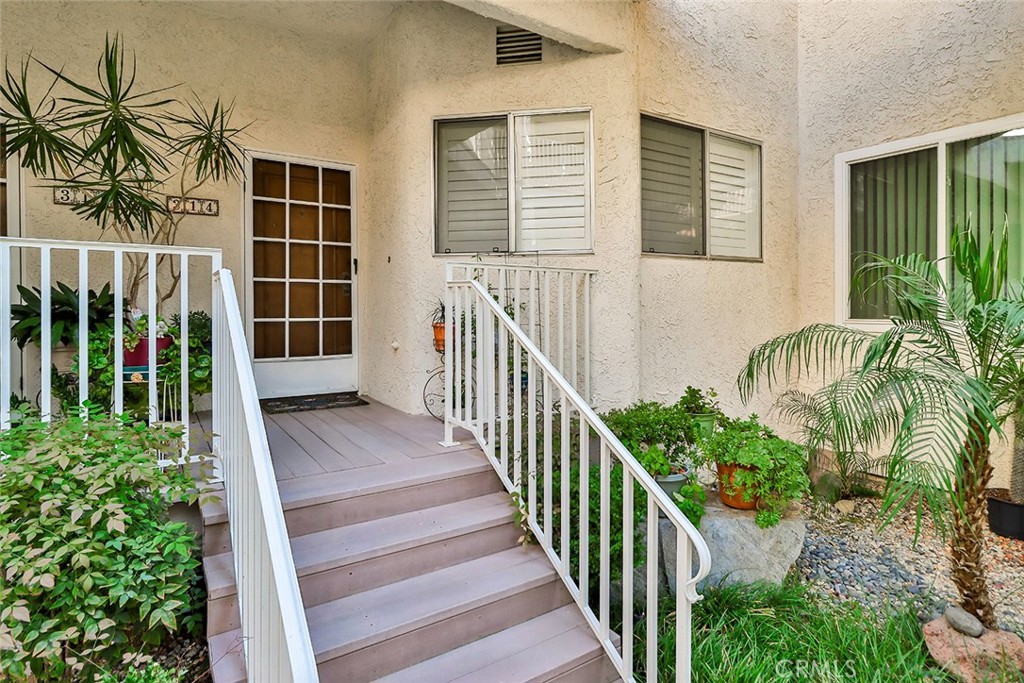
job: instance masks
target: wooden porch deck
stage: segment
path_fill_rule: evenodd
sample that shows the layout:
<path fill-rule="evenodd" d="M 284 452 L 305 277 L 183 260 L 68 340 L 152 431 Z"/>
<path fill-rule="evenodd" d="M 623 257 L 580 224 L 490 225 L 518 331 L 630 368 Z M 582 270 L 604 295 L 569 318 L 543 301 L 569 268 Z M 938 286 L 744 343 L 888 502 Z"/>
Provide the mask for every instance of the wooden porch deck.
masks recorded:
<path fill-rule="evenodd" d="M 436 456 L 462 450 L 480 451 L 469 433 L 462 433 L 457 439 L 463 442 L 461 446 L 447 447 L 440 445 L 444 431 L 443 424 L 429 416 L 407 414 L 370 399 L 366 399 L 370 405 L 330 409 L 264 415 L 275 472 L 279 481 L 390 463 L 400 464 L 411 460 Z"/>
<path fill-rule="evenodd" d="M 462 445 L 451 447 L 440 446 L 444 433 L 443 423 L 429 416 L 407 414 L 364 396 L 369 405 L 272 414 L 263 412 L 276 479 L 282 481 L 391 463 L 398 464 L 463 451 L 481 452 L 470 433 L 456 429 L 456 438 Z M 192 426 L 194 449 L 209 451 L 206 435 L 212 432 L 211 416 L 209 410 L 193 416 Z"/>

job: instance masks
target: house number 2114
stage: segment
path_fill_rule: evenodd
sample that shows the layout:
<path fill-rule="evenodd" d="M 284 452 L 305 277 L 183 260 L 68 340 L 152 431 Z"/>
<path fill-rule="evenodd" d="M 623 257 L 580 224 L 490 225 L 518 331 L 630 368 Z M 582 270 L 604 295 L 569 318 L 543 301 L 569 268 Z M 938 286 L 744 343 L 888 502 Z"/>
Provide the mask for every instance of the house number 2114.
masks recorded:
<path fill-rule="evenodd" d="M 214 199 L 188 198 L 173 196 L 167 197 L 167 209 L 173 213 L 209 216 L 219 216 L 219 201 Z"/>

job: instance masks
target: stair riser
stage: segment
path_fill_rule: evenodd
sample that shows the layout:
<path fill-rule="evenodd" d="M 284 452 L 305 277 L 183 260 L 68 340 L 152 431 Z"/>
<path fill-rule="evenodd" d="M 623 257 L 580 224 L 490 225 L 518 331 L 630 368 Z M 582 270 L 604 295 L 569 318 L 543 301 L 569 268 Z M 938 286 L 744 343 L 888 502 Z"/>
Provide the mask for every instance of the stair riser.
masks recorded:
<path fill-rule="evenodd" d="M 469 475 L 397 489 L 368 494 L 325 503 L 296 507 L 286 510 L 285 517 L 290 536 L 294 537 L 450 503 L 488 494 L 502 490 L 500 482 L 492 470 Z"/>
<path fill-rule="evenodd" d="M 207 638 L 211 637 L 240 627 L 240 618 L 236 595 L 227 596 L 207 601 Z"/>
<path fill-rule="evenodd" d="M 350 653 L 319 663 L 320 678 L 323 683 L 349 681 L 371 681 L 463 645 L 526 621 L 569 603 L 571 599 L 560 580 L 554 577 L 552 581 L 509 597 L 496 601 Z"/>
<path fill-rule="evenodd" d="M 530 683 L 621 683 L 621 679 L 602 648 L 595 658 L 567 672 L 552 678 L 538 679 Z"/>
<path fill-rule="evenodd" d="M 204 527 L 203 536 L 203 551 L 205 556 L 211 556 L 220 554 L 231 551 L 231 544 L 229 527 L 227 523 L 210 524 Z"/>
<path fill-rule="evenodd" d="M 436 542 L 431 542 L 405 550 L 325 571 L 300 577 L 300 586 L 304 604 L 307 608 L 336 599 L 421 575 L 515 547 L 522 530 L 511 523 L 507 523 Z"/>

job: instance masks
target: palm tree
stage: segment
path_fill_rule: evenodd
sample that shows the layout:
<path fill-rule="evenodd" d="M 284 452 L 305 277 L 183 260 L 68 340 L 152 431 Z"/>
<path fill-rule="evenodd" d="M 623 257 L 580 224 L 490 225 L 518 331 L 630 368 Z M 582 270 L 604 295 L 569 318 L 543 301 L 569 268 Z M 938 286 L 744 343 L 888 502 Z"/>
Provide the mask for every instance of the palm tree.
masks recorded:
<path fill-rule="evenodd" d="M 20 152 L 21 165 L 38 178 L 74 191 L 81 200 L 72 207 L 78 215 L 97 224 L 102 232 L 112 231 L 120 242 L 173 245 L 185 215 L 169 209 L 168 197 L 187 198 L 209 183 L 238 180 L 242 170 L 243 151 L 238 141 L 245 128 L 232 126 L 233 105 L 217 99 L 207 106 L 194 94 L 182 100 L 174 96 L 175 86 L 140 92 L 135 60 L 128 61 L 120 37 L 108 37 L 95 69 L 95 80 L 87 84 L 30 56 L 15 73 L 6 68 L 0 86 L 0 125 L 6 137 L 3 153 L 10 157 Z M 143 254 L 128 254 L 129 272 L 126 285 L 129 303 L 134 306 L 148 272 Z M 158 305 L 173 296 L 180 279 L 179 264 L 164 253 L 158 257 L 158 269 L 168 259 L 170 279 L 157 281 Z M 37 67 L 50 83 L 47 89 L 35 90 L 29 67 Z"/>
<path fill-rule="evenodd" d="M 1024 400 L 1017 404 L 1014 416 L 1014 435 L 1010 490 L 1010 498 L 1016 505 L 1024 505 Z"/>
<path fill-rule="evenodd" d="M 904 508 L 915 508 L 918 534 L 925 515 L 931 517 L 938 533 L 949 539 L 952 577 L 963 607 L 980 618 L 987 628 L 998 628 L 985 576 L 986 489 L 991 479 L 990 444 L 1024 396 L 1024 283 L 1008 281 L 1007 227 L 983 248 L 968 224 L 966 231 L 954 230 L 950 257 L 931 261 L 919 255 L 886 258 L 872 254 L 857 271 L 854 288 L 865 293 L 879 287 L 894 308 L 887 331 L 877 334 L 836 325 L 818 324 L 775 338 L 753 349 L 737 383 L 746 401 L 762 382 L 769 386 L 803 377 L 824 378 L 849 425 L 858 431 L 857 441 L 877 449 L 890 445 L 886 461 L 888 478 L 880 514 L 883 526 Z"/>

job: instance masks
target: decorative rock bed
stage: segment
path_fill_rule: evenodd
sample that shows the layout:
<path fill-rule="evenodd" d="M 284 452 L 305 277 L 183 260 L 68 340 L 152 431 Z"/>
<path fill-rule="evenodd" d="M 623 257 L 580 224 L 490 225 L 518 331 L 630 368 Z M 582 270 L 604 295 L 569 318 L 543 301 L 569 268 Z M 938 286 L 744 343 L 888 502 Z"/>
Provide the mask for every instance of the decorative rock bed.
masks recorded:
<path fill-rule="evenodd" d="M 924 621 L 930 621 L 942 615 L 947 605 L 956 602 L 956 591 L 951 581 L 945 543 L 935 535 L 927 520 L 923 522 L 922 532 L 917 544 L 913 543 L 915 521 L 913 511 L 904 511 L 885 529 L 878 531 L 878 500 L 858 499 L 853 513 L 844 515 L 831 506 L 805 504 L 808 526 L 803 551 L 795 565 L 801 576 L 822 593 L 840 601 L 855 600 L 876 611 L 910 604 Z M 1024 543 L 987 534 L 988 577 L 999 623 L 1003 628 L 1024 635 Z"/>

